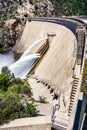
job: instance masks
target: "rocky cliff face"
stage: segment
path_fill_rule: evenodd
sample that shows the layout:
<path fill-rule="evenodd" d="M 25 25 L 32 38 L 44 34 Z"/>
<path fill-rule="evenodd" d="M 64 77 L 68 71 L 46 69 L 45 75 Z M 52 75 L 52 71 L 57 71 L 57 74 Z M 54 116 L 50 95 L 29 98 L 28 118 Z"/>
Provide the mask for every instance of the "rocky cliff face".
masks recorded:
<path fill-rule="evenodd" d="M 12 20 L 7 20 L 4 25 L 4 28 L 0 28 L 0 52 L 6 51 L 10 49 L 15 45 L 18 38 L 21 34 L 23 30 L 25 22 L 26 21 L 24 21 L 21 19 L 10 19 Z"/>
<path fill-rule="evenodd" d="M 77 15 L 87 15 L 87 8 L 86 10 L 87 6 L 87 1 L 85 0 L 84 1 L 80 0 L 79 1 L 77 0 L 72 1 L 74 0 L 64 0 L 66 1 L 62 0 L 20 0 L 23 6 L 25 2 L 26 3 L 28 3 L 26 4 L 30 6 L 28 6 L 29 8 L 29 13 L 30 15 L 33 14 L 33 16 L 39 16 L 43 17 L 46 16 L 44 17 L 48 16 L 46 17 L 55 16 L 61 16 L 66 15 L 64 16 Z"/>
<path fill-rule="evenodd" d="M 15 45 L 18 38 L 21 33 L 22 33 L 25 21 L 23 21 L 23 19 L 19 17 L 18 16 L 17 10 L 16 12 L 18 6 L 17 4 L 17 0 L 0 0 L 0 53 L 4 51 L 6 51 L 13 47 Z"/>
<path fill-rule="evenodd" d="M 43 1 L 34 2 L 34 12 L 33 10 L 34 15 L 36 15 L 42 17 L 49 17 L 53 15 L 53 13 L 54 9 L 52 4 L 51 1 L 47 0 L 43 0 Z"/>
<path fill-rule="evenodd" d="M 23 11 L 24 9 L 26 13 L 27 12 L 30 16 L 46 17 L 50 17 L 53 16 L 54 12 L 54 9 L 52 4 L 50 0 L 27 0 L 25 1 L 21 0 L 21 4 L 20 5 Z"/>

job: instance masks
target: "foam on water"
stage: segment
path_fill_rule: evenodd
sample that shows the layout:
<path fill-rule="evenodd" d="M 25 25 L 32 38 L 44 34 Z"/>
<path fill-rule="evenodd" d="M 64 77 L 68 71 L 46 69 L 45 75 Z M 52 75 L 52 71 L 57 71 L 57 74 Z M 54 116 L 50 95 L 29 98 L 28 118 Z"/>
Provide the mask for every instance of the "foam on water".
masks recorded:
<path fill-rule="evenodd" d="M 11 64 L 15 62 L 13 53 L 12 52 L 12 51 L 8 52 L 5 53 L 1 54 L 0 55 L 0 74 L 1 72 L 2 67 L 7 66 L 9 67 Z"/>
<path fill-rule="evenodd" d="M 10 71 L 14 73 L 15 77 L 23 79 L 21 78 L 26 78 L 24 77 L 28 74 L 26 73 L 29 73 L 32 68 L 32 67 L 34 64 L 37 58 L 38 60 L 40 57 L 40 55 L 38 54 L 30 54 L 30 55 L 18 60 L 18 61 L 14 63 L 11 65 L 10 65 L 9 69 L 12 70 Z"/>
<path fill-rule="evenodd" d="M 40 57 L 40 54 L 33 54 L 34 49 L 40 44 L 42 44 L 40 43 L 48 38 L 40 38 L 40 39 L 36 41 L 27 48 L 27 50 L 25 50 L 25 51 L 19 60 L 14 63 L 11 65 L 10 65 L 9 69 L 12 70 L 10 71 L 14 73 L 15 77 L 22 78 L 20 79 L 25 78 L 25 76 L 29 73 L 36 63 L 37 59 L 41 58 Z"/>

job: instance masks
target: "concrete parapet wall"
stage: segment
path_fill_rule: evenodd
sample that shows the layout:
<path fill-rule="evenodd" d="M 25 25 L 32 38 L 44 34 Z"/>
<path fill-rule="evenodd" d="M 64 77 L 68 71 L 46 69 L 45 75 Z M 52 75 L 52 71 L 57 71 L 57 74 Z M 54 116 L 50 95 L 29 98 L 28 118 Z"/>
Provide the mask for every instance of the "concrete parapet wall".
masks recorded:
<path fill-rule="evenodd" d="M 17 120 L 11 121 L 11 122 L 0 127 L 0 130 L 51 130 L 51 117 L 49 116 L 41 116 L 41 117 L 27 118 L 15 119 Z"/>

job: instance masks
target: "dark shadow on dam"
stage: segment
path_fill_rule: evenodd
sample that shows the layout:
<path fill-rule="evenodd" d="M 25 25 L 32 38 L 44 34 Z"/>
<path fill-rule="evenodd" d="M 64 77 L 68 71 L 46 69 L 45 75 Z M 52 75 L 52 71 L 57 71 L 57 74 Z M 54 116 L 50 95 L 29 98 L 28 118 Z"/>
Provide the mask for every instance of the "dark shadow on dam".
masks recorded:
<path fill-rule="evenodd" d="M 81 109 L 82 104 L 82 100 L 78 100 L 77 108 L 75 118 L 74 123 L 73 130 L 78 130 L 79 122 Z"/>

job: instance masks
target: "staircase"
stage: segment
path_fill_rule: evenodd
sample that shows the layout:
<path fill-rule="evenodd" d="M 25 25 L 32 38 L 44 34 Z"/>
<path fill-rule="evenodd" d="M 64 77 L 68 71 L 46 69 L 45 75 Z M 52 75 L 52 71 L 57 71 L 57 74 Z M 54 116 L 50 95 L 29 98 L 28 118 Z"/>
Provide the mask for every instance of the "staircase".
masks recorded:
<path fill-rule="evenodd" d="M 79 78 L 74 78 L 72 86 L 71 94 L 70 99 L 70 104 L 68 112 L 68 116 L 70 116 L 73 108 L 73 103 L 74 105 L 75 98 L 77 91 L 78 86 Z"/>

